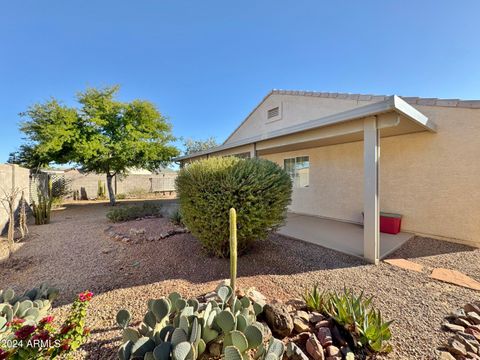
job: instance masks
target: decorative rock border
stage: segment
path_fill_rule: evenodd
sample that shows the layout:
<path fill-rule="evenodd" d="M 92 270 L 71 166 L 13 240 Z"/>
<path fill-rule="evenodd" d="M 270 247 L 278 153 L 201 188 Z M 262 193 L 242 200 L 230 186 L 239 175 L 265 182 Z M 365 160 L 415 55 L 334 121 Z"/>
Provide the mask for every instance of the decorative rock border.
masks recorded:
<path fill-rule="evenodd" d="M 286 355 L 288 359 L 295 360 L 305 360 L 309 359 L 320 360 L 355 360 L 355 355 L 350 344 L 353 344 L 353 340 L 350 334 L 331 319 L 317 312 L 307 311 L 306 303 L 301 300 L 292 300 L 284 304 L 279 302 L 271 302 L 265 305 L 263 314 L 266 323 L 277 338 L 283 338 L 287 345 Z"/>
<path fill-rule="evenodd" d="M 445 347 L 441 348 L 440 356 L 440 360 L 468 359 L 473 359 L 480 360 L 480 301 L 468 303 L 462 308 L 456 310 L 446 317 L 446 321 L 442 326 L 444 330 L 454 333 L 454 335 L 450 337 Z"/>
<path fill-rule="evenodd" d="M 114 240 L 119 241 L 126 243 L 132 243 L 151 242 L 161 240 L 179 234 L 187 233 L 189 231 L 184 228 L 171 230 L 154 237 L 145 237 L 145 228 L 137 229 L 134 228 L 130 229 L 129 234 L 120 233 L 113 230 L 114 226 L 110 226 L 105 230 L 105 234 Z"/>

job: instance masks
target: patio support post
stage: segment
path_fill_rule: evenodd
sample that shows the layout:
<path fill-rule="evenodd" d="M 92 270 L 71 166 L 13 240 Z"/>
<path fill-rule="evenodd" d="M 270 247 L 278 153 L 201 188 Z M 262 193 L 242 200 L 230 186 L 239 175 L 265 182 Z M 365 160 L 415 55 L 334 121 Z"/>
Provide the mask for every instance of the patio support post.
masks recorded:
<path fill-rule="evenodd" d="M 251 153 L 251 158 L 257 158 L 257 152 L 256 145 L 257 145 L 255 141 L 253 144 L 253 147 Z"/>
<path fill-rule="evenodd" d="M 377 125 L 377 116 L 364 118 L 364 237 L 363 241 L 364 251 L 364 258 L 369 261 L 375 264 L 379 263 L 380 243 L 379 220 L 379 168 L 380 150 L 379 133 Z"/>

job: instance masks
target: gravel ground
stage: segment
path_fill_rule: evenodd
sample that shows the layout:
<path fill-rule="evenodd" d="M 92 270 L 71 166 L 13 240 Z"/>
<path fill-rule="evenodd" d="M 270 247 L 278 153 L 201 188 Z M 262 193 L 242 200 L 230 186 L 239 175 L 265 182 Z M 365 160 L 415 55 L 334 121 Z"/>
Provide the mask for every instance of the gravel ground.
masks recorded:
<path fill-rule="evenodd" d="M 122 335 L 115 325 L 115 313 L 122 308 L 128 308 L 136 321 L 142 319 L 148 298 L 162 297 L 175 290 L 186 296 L 194 296 L 214 289 L 220 280 L 228 277 L 228 261 L 206 257 L 195 239 L 189 234 L 180 234 L 158 241 L 133 244 L 114 241 L 103 233 L 110 224 L 105 217 L 108 207 L 104 204 L 69 204 L 65 210 L 55 212 L 49 225 L 29 227 L 32 235 L 16 252 L 13 259 L 0 265 L 0 288 L 13 287 L 18 290 L 24 290 L 44 281 L 54 284 L 62 290 L 54 312 L 59 320 L 63 318 L 76 294 L 87 289 L 97 294 L 91 302 L 88 320 L 93 332 L 90 341 L 74 357 L 78 359 L 114 359 Z M 305 289 L 318 283 L 322 289 L 342 290 L 344 286 L 375 296 L 374 302 L 382 311 L 385 318 L 396 320 L 392 326 L 394 351 L 388 359 L 434 359 L 434 349 L 447 339 L 447 335 L 439 330 L 443 317 L 452 310 L 480 297 L 477 292 L 432 280 L 425 274 L 407 271 L 382 263 L 378 266 L 367 265 L 362 260 L 327 249 L 273 234 L 267 241 L 257 244 L 251 252 L 239 259 L 239 286 L 246 288 L 254 286 L 268 297 L 285 300 L 301 296 Z M 479 258 L 480 250 L 425 238 L 415 238 L 391 256 L 402 257 L 430 266 L 440 266 L 459 270 L 480 280 Z"/>

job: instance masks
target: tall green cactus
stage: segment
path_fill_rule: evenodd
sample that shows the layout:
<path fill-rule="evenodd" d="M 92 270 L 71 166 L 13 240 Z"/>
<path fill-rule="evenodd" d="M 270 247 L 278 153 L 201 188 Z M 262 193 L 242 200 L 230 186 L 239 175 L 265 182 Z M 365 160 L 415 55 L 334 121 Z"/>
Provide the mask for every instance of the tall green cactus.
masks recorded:
<path fill-rule="evenodd" d="M 50 218 L 51 210 L 53 202 L 52 189 L 52 182 L 50 179 L 48 182 L 48 194 L 45 196 L 43 195 L 41 190 L 39 188 L 37 191 L 38 204 L 33 201 L 32 204 L 33 212 L 35 219 L 35 224 L 38 225 L 47 224 L 50 222 Z"/>
<path fill-rule="evenodd" d="M 233 208 L 231 208 L 229 213 L 230 227 L 230 285 L 233 291 L 233 294 L 235 294 L 236 288 L 237 266 L 237 223 L 236 210 Z"/>

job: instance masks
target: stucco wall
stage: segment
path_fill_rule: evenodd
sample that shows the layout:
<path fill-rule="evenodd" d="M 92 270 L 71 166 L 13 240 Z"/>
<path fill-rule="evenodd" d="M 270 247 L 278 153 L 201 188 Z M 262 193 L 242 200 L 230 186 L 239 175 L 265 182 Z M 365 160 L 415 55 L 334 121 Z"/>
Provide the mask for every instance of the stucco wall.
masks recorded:
<path fill-rule="evenodd" d="M 283 95 L 273 94 L 267 98 L 239 127 L 229 138 L 225 143 L 231 143 L 249 138 L 256 135 L 263 134 L 301 123 L 355 108 L 367 105 L 379 100 L 366 101 L 359 100 L 313 97 L 303 96 Z M 267 114 L 268 110 L 278 106 L 281 108 L 281 118 L 277 120 L 271 121 L 267 119 Z"/>
<path fill-rule="evenodd" d="M 438 125 L 438 133 L 419 133 L 381 139 L 380 182 L 380 198 L 381 210 L 403 214 L 403 230 L 450 239 L 480 246 L 480 140 L 480 110 L 474 109 L 439 107 L 415 106 Z M 310 188 L 294 189 L 292 211 L 356 222 L 360 222 L 363 205 L 363 142 L 351 143 L 263 156 L 282 165 L 285 157 L 310 155 Z"/>

